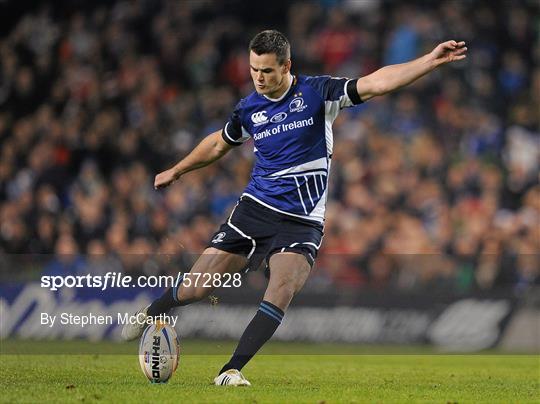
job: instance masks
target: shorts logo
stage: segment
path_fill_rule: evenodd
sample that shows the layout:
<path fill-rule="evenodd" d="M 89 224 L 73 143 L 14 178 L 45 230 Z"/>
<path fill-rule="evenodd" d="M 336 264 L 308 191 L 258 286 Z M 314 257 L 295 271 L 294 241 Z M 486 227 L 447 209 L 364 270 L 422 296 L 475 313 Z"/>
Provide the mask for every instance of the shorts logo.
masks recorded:
<path fill-rule="evenodd" d="M 256 112 L 251 115 L 251 119 L 254 124 L 255 127 L 266 123 L 268 122 L 268 118 L 266 115 L 267 112 L 265 111 L 258 111 L 260 112 Z"/>
<path fill-rule="evenodd" d="M 307 108 L 307 105 L 304 105 L 304 101 L 302 97 L 296 97 L 290 102 L 289 106 L 290 112 L 300 112 Z"/>
<path fill-rule="evenodd" d="M 215 244 L 215 243 L 219 243 L 223 241 L 226 235 L 226 233 L 224 232 L 220 232 L 213 238 L 211 242 Z"/>
<path fill-rule="evenodd" d="M 282 121 L 286 119 L 287 117 L 287 113 L 283 112 L 280 112 L 271 117 L 270 121 L 273 123 L 277 123 Z"/>

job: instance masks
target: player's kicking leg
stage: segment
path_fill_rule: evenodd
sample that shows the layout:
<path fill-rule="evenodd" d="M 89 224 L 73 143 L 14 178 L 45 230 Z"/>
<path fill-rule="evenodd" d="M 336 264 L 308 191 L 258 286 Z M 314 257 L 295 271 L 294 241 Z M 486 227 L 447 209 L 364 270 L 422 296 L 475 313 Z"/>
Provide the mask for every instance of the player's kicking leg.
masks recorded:
<path fill-rule="evenodd" d="M 271 337 L 281 323 L 283 316 L 293 297 L 303 286 L 308 277 L 311 267 L 304 255 L 291 252 L 285 252 L 272 255 L 269 262 L 270 272 L 270 279 L 264 297 L 255 316 L 246 328 L 230 361 L 223 367 L 213 382 L 217 385 L 226 385 L 249 386 L 249 382 L 244 378 L 240 371 L 257 352 Z"/>
<path fill-rule="evenodd" d="M 180 281 L 180 284 L 166 290 L 164 294 L 147 307 L 140 310 L 136 313 L 142 313 L 142 317 L 146 318 L 147 316 L 154 317 L 166 313 L 171 309 L 175 307 L 184 306 L 201 300 L 210 295 L 214 288 L 213 286 L 205 285 L 200 281 L 197 285 L 193 282 L 187 283 L 187 285 Z M 234 273 L 238 272 L 244 268 L 247 261 L 245 257 L 239 255 L 233 254 L 210 247 L 206 249 L 193 266 L 190 273 L 205 274 L 207 273 L 211 275 L 215 274 Z M 121 334 L 124 340 L 133 340 L 141 336 L 147 324 L 143 321 L 132 324 L 127 323 L 123 326 Z"/>

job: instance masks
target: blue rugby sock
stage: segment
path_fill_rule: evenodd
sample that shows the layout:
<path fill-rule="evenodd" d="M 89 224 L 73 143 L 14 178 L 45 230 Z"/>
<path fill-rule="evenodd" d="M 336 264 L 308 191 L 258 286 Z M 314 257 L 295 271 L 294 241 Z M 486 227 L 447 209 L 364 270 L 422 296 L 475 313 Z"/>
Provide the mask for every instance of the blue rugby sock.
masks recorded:
<path fill-rule="evenodd" d="M 177 279 L 174 287 L 168 289 L 157 299 L 150 305 L 147 311 L 147 316 L 154 317 L 167 312 L 172 308 L 184 305 L 186 305 L 178 301 L 177 296 L 177 292 L 178 286 L 182 283 L 183 275 Z"/>
<path fill-rule="evenodd" d="M 284 313 L 281 309 L 271 303 L 266 301 L 262 301 L 256 314 L 247 327 L 241 337 L 237 347 L 230 361 L 220 370 L 219 375 L 227 370 L 232 369 L 241 370 L 257 352 L 271 337 L 281 323 Z"/>

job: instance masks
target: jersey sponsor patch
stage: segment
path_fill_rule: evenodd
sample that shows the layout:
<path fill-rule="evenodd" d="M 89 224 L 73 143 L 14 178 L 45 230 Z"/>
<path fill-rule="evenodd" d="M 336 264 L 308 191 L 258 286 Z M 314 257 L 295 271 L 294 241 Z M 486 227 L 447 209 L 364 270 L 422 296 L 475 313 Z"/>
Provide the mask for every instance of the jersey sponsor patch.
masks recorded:
<path fill-rule="evenodd" d="M 289 104 L 289 109 L 291 113 L 294 112 L 301 112 L 308 107 L 304 103 L 304 99 L 301 97 L 295 97 Z"/>
<path fill-rule="evenodd" d="M 264 111 L 259 111 L 254 113 L 251 115 L 251 119 L 254 124 L 255 127 L 259 126 L 268 122 L 268 118 L 266 115 L 267 111 L 263 110 Z"/>
<path fill-rule="evenodd" d="M 314 118 L 310 117 L 309 119 L 299 120 L 288 123 L 281 124 L 276 126 L 271 129 L 266 129 L 253 135 L 253 139 L 257 141 L 271 136 L 304 127 L 314 125 Z"/>
<path fill-rule="evenodd" d="M 278 123 L 286 119 L 287 117 L 287 113 L 285 112 L 279 112 L 271 117 L 270 121 L 273 123 Z"/>

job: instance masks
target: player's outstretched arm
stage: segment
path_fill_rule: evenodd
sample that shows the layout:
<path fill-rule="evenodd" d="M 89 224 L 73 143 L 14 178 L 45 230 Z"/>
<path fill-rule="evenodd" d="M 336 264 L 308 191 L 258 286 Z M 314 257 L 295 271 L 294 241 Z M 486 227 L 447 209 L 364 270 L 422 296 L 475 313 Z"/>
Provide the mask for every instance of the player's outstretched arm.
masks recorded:
<path fill-rule="evenodd" d="M 357 82 L 357 90 L 361 99 L 365 101 L 375 96 L 386 94 L 409 84 L 443 64 L 464 59 L 466 55 L 467 48 L 465 46 L 465 42 L 458 42 L 451 40 L 442 43 L 435 47 L 432 52 L 414 60 L 406 63 L 386 66 L 366 76 L 359 78 Z"/>
<path fill-rule="evenodd" d="M 154 185 L 155 189 L 167 187 L 180 178 L 183 174 L 208 165 L 222 157 L 233 147 L 225 142 L 222 137 L 221 130 L 212 133 L 206 137 L 184 158 L 171 168 L 160 173 L 155 178 Z"/>

